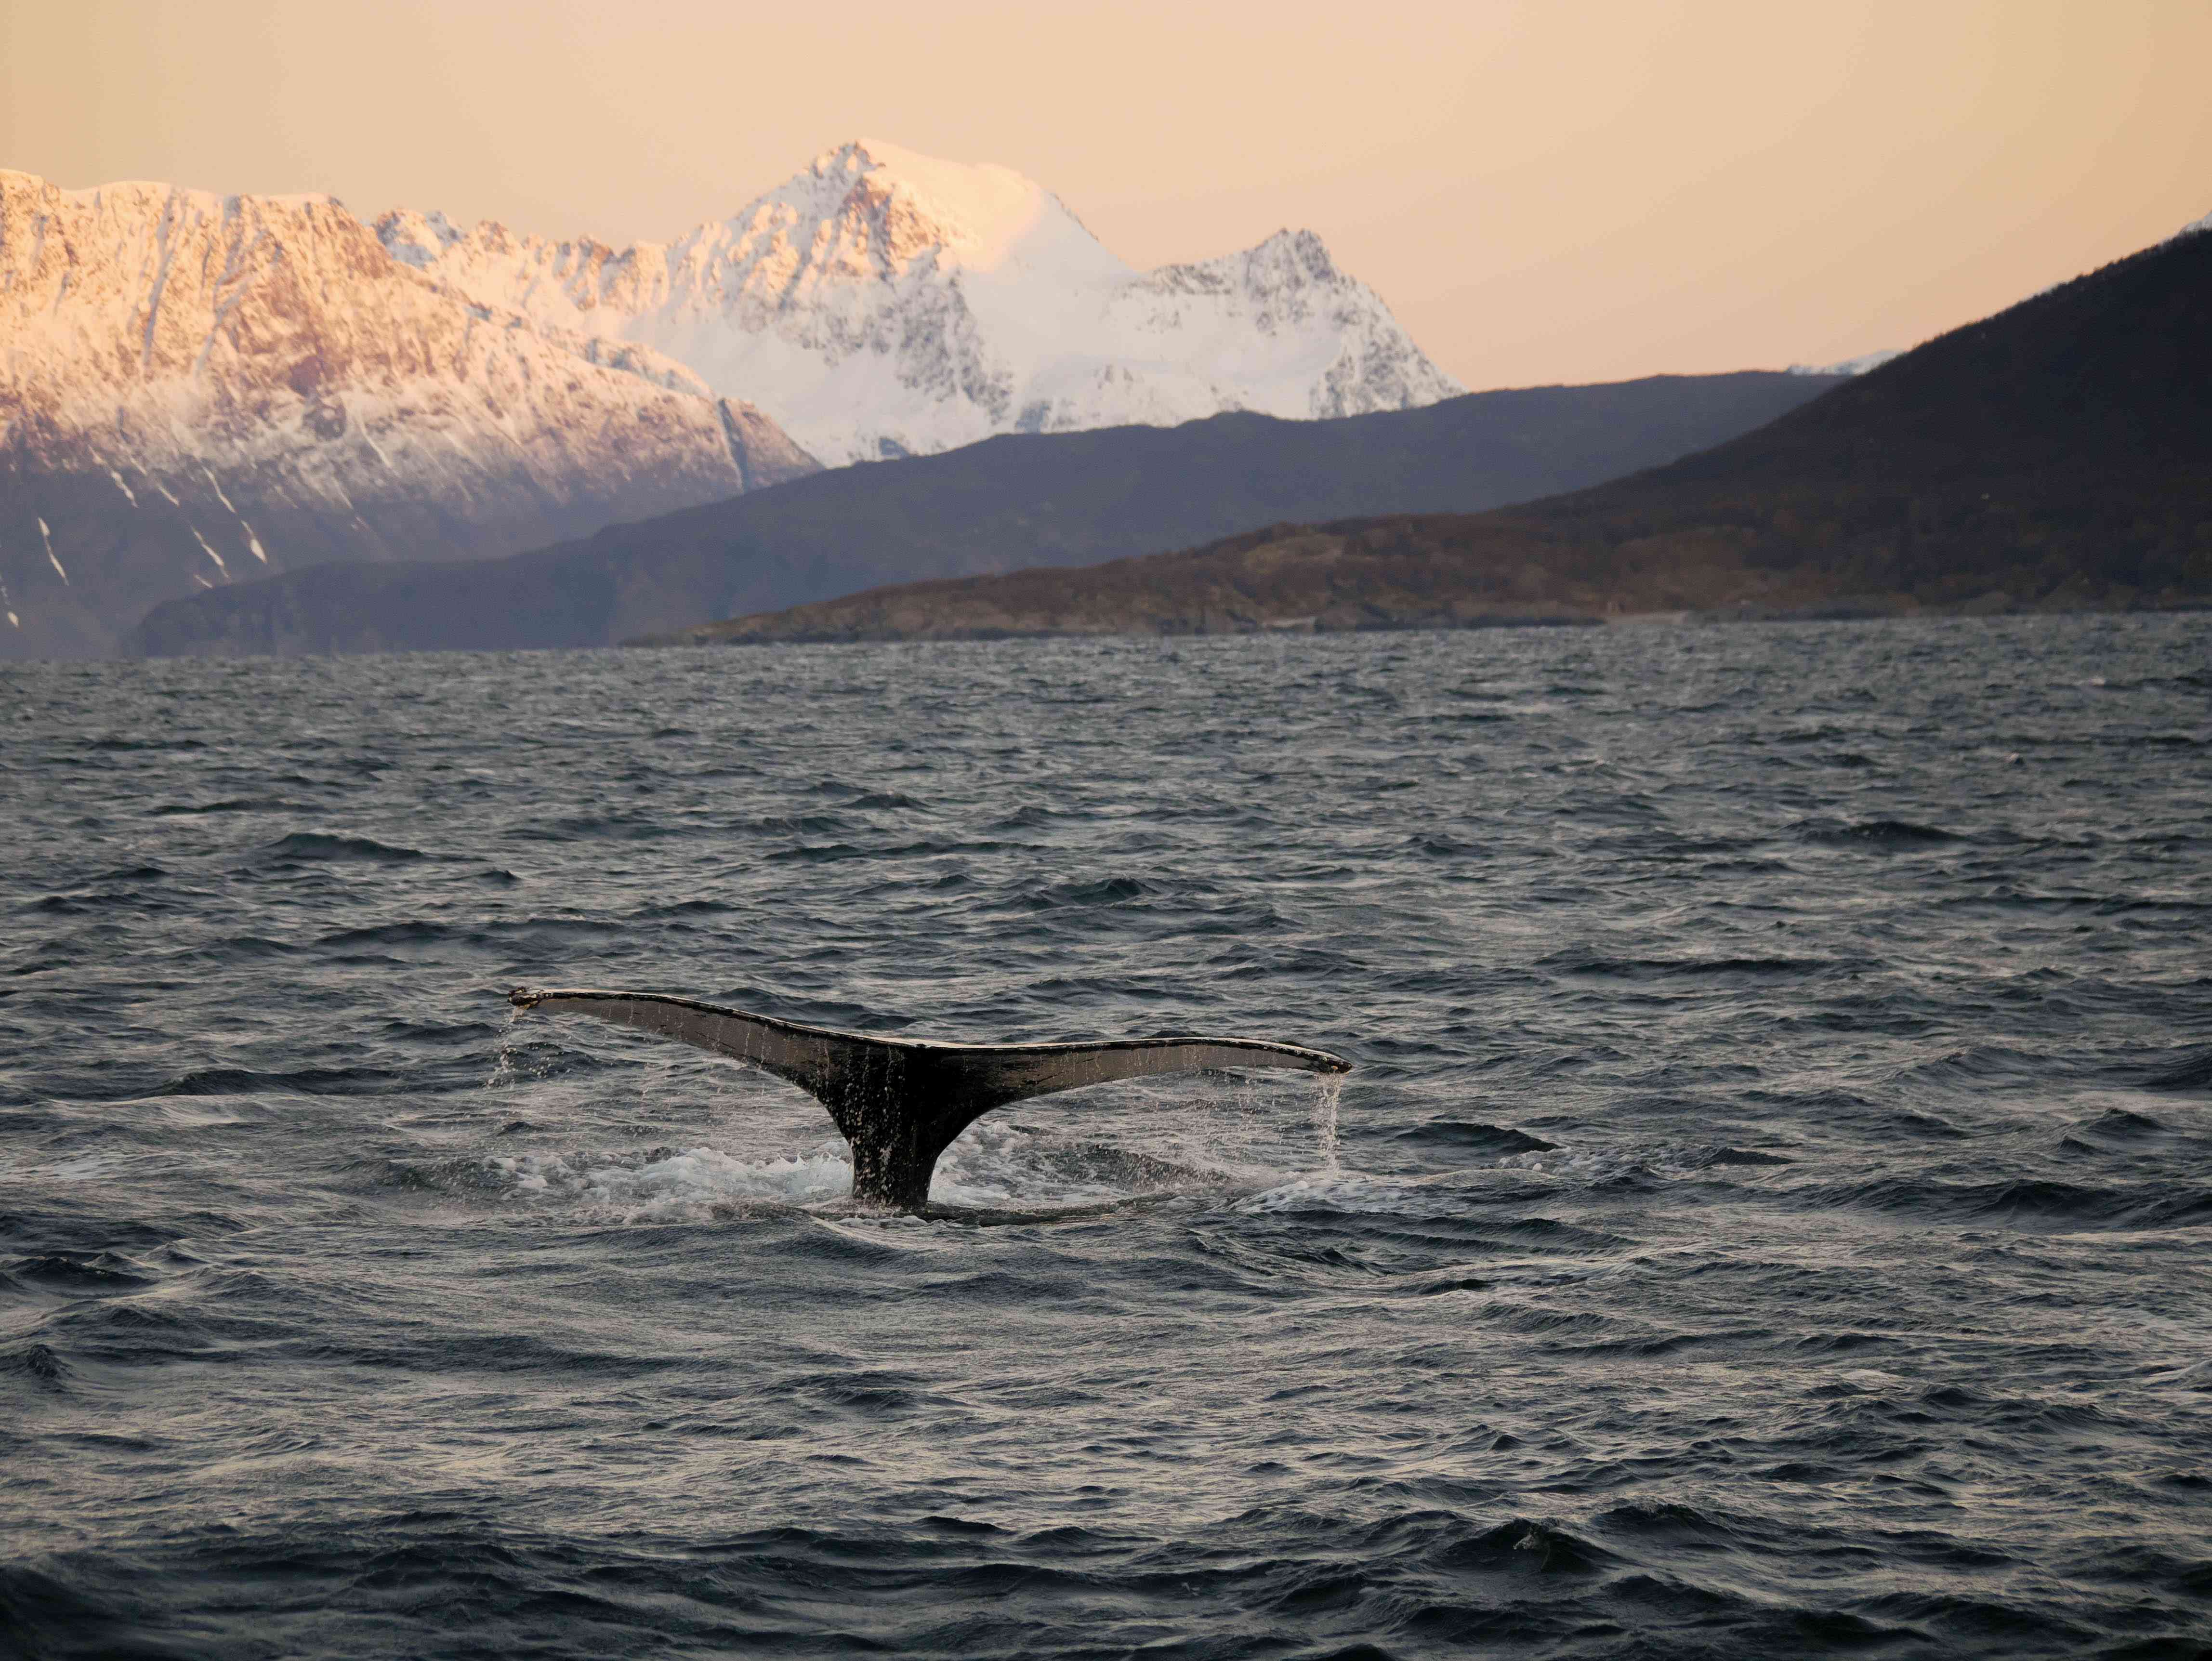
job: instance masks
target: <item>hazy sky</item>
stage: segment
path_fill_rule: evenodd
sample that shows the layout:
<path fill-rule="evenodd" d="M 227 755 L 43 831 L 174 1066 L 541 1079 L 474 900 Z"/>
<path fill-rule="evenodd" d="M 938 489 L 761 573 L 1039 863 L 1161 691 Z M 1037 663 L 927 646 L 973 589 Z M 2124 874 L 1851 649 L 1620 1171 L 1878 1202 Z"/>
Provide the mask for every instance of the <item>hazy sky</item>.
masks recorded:
<path fill-rule="evenodd" d="M 1314 228 L 1443 365 L 1474 387 L 1827 361 L 1918 340 L 2156 240 L 2212 209 L 2212 3 L 2205 0 L 1601 0 L 1176 3 L 708 4 L 706 0 L 0 0 L 0 162 L 75 186 L 145 177 L 232 192 L 330 191 L 365 213 L 404 203 L 551 234 L 665 238 L 736 208 L 839 142 L 866 134 L 958 161 L 1005 162 L 1052 187 L 1114 251 L 1139 265 L 1212 256 L 1289 226 Z"/>

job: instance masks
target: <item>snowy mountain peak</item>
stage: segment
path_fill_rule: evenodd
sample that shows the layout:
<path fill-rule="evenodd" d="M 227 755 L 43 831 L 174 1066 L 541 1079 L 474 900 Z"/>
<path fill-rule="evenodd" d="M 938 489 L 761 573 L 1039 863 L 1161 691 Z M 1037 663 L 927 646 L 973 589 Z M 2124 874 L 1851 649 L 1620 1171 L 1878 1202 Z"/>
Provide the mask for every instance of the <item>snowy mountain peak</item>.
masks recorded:
<path fill-rule="evenodd" d="M 1351 281 L 1337 268 L 1322 240 L 1313 231 L 1281 229 L 1249 249 L 1206 261 L 1164 266 L 1152 273 L 1148 280 L 1156 288 L 1200 292 L 1220 291 L 1232 288 L 1255 288 L 1279 291 L 1340 285 Z"/>
<path fill-rule="evenodd" d="M 1283 231 L 1237 254 L 1142 273 L 1116 257 L 1050 192 L 1009 167 L 945 161 L 870 138 L 837 146 L 726 219 L 707 222 L 673 242 L 616 250 L 588 240 L 554 243 L 485 224 L 461 233 L 438 215 L 395 211 L 377 222 L 377 234 L 391 255 L 475 304 L 520 313 L 544 326 L 643 344 L 689 367 L 714 392 L 756 402 L 818 458 L 835 463 L 939 451 L 1002 433 L 1178 423 L 1238 408 L 1302 419 L 1422 405 L 1464 391 L 1419 351 L 1372 291 L 1340 271 L 1312 231 Z"/>
<path fill-rule="evenodd" d="M 928 157 L 882 141 L 863 139 L 824 152 L 805 170 L 725 221 L 725 234 L 738 246 L 783 237 L 808 246 L 792 256 L 819 274 L 899 278 L 924 265 L 939 271 L 995 272 L 1010 267 L 1050 268 L 1089 276 L 1127 276 L 1129 270 L 1104 249 L 1056 197 L 1032 180 L 1003 166 L 961 164 Z"/>
<path fill-rule="evenodd" d="M 106 651 L 149 603 L 298 565 L 356 559 L 477 557 L 534 546 L 816 471 L 815 464 L 756 410 L 713 397 L 693 371 L 641 344 L 550 326 L 458 295 L 424 272 L 471 243 L 436 215 L 389 216 L 375 234 L 331 198 L 228 196 L 137 181 L 67 191 L 27 173 L 0 171 L 0 657 Z M 483 248 L 520 246 L 479 228 Z"/>
<path fill-rule="evenodd" d="M 996 164 L 963 164 L 928 157 L 880 140 L 861 139 L 827 152 L 784 188 L 811 184 L 800 218 L 817 222 L 854 211 L 878 219 L 913 253 L 936 252 L 943 265 L 977 271 L 992 271 L 1018 257 L 1036 258 L 1074 238 L 1089 244 L 1099 261 L 1120 267 L 1055 196 L 1019 173 Z"/>

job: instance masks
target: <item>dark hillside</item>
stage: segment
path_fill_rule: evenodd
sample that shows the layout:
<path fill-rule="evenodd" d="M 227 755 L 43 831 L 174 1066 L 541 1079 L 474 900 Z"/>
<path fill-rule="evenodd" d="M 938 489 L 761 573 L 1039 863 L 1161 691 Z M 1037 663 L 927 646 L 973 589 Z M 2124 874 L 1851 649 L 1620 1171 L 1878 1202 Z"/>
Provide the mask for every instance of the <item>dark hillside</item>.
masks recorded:
<path fill-rule="evenodd" d="M 1478 393 L 1420 409 L 1311 423 L 1235 413 L 1182 426 L 999 438 L 945 454 L 840 469 L 726 502 L 605 531 L 586 540 L 495 562 L 320 568 L 218 590 L 156 609 L 134 638 L 146 654 L 511 648 L 607 644 L 625 636 L 918 578 L 1066 565 L 1191 545 L 1261 523 L 1389 513 L 1470 511 L 1576 487 L 1676 457 L 1756 427 L 1838 383 L 1832 378 L 1752 373 Z"/>
<path fill-rule="evenodd" d="M 2155 247 L 1934 341 L 1752 433 L 1652 471 L 1577 492 L 1492 513 L 1287 526 L 1182 554 L 1095 568 L 890 590 L 717 626 L 707 637 L 835 639 L 1049 632 L 1191 631 L 1270 626 L 1393 627 L 1692 611 L 1740 615 L 2173 606 L 2212 600 L 2212 235 L 2200 234 Z"/>
<path fill-rule="evenodd" d="M 1550 532 L 1620 547 L 1644 537 L 1687 538 L 1692 550 L 1733 535 L 1747 570 L 1829 582 L 1837 593 L 1889 593 L 1940 606 L 2000 593 L 2021 605 L 2074 596 L 2100 605 L 2157 604 L 2212 589 L 2212 235 L 2199 234 L 2148 251 L 1937 339 L 1758 431 L 1644 476 L 1532 507 L 1516 516 Z"/>

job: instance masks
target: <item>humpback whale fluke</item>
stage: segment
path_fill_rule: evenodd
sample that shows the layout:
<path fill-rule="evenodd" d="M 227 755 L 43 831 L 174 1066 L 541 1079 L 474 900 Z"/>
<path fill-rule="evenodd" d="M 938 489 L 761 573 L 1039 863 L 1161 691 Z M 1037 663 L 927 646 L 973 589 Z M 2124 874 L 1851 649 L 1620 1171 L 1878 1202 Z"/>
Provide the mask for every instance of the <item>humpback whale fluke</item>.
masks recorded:
<path fill-rule="evenodd" d="M 908 1212 L 924 1208 L 935 1162 L 962 1131 L 987 1111 L 1024 1099 L 1109 1080 L 1194 1070 L 1256 1066 L 1337 1074 L 1350 1070 L 1350 1062 L 1326 1051 L 1252 1038 L 1183 1037 L 1000 1045 L 969 1044 L 879 1037 L 798 1024 L 666 994 L 576 989 L 515 989 L 508 996 L 515 1008 L 574 1011 L 673 1038 L 751 1064 L 798 1086 L 819 1099 L 853 1150 L 854 1199 Z"/>

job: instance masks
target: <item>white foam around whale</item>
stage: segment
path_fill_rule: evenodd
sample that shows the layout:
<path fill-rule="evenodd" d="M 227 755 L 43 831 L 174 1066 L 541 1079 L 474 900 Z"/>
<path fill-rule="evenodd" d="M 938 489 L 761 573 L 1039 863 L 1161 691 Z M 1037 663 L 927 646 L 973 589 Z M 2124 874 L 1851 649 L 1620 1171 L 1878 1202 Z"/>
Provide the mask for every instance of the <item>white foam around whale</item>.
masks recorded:
<path fill-rule="evenodd" d="M 703 1145 L 677 1151 L 569 1150 L 494 1156 L 486 1164 L 500 1186 L 525 1204 L 584 1208 L 629 1222 L 696 1220 L 750 1208 L 770 1210 L 819 1206 L 849 1197 L 853 1173 L 848 1150 L 840 1139 L 826 1138 L 811 1147 L 750 1156 Z M 929 1191 L 933 1204 L 981 1210 L 1088 1206 L 1152 1194 L 1288 1193 L 1306 1181 L 1353 1189 L 1368 1179 L 1334 1171 L 1294 1177 L 1273 1162 L 1255 1162 L 1252 1148 L 1236 1135 L 1218 1135 L 1211 1147 L 1164 1150 L 1073 1141 L 1010 1124 L 985 1122 L 965 1132 L 942 1159 Z"/>
<path fill-rule="evenodd" d="M 755 1160 L 743 1159 L 713 1147 L 699 1147 L 640 1161 L 620 1154 L 578 1152 L 499 1157 L 489 1161 L 493 1169 L 511 1179 L 514 1194 L 530 1202 L 582 1206 L 610 1212 L 631 1220 L 680 1220 L 733 1206 L 799 1207 L 841 1197 L 851 1190 L 851 1165 L 841 1154 L 823 1151 Z"/>

